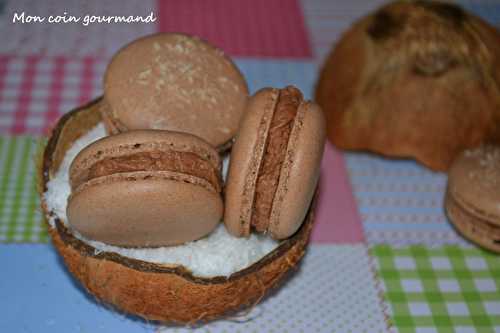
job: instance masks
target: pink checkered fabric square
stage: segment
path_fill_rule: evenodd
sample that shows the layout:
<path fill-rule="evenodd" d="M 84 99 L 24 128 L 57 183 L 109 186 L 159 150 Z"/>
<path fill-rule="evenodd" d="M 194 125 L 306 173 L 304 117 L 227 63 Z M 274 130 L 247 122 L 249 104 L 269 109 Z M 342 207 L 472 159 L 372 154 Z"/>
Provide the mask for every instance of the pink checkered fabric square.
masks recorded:
<path fill-rule="evenodd" d="M 301 7 L 298 0 L 283 0 L 279 1 L 257 0 L 233 0 L 229 1 L 221 0 L 208 1 L 186 0 L 181 1 L 171 0 L 163 0 L 158 2 L 159 31 L 182 32 L 197 35 L 209 40 L 232 56 L 254 57 L 303 58 L 311 58 L 312 54 L 307 31 Z"/>
<path fill-rule="evenodd" d="M 80 1 L 54 0 L 35 1 L 31 0 L 15 0 L 9 1 L 1 0 L 2 13 L 0 13 L 0 53 L 16 55 L 43 55 L 52 56 L 59 55 L 83 57 L 88 56 L 94 56 L 109 57 L 125 44 L 134 39 L 158 31 L 156 23 L 142 23 L 90 24 L 85 27 L 82 23 L 86 15 L 101 15 L 134 16 L 139 15 L 145 17 L 152 12 L 157 16 L 157 0 L 127 0 L 113 1 L 91 0 Z M 46 17 L 67 13 L 67 17 L 72 16 L 81 18 L 80 23 L 50 24 L 46 21 L 38 24 L 29 23 L 12 22 L 13 15 L 24 11 L 26 15 Z"/>
<path fill-rule="evenodd" d="M 101 85 L 102 76 L 106 63 L 103 59 L 91 57 L 72 58 L 64 56 L 45 57 L 39 56 L 0 56 L 0 134 L 25 134 L 40 135 L 45 133 L 62 114 L 77 106 L 82 104 L 101 94 Z"/>

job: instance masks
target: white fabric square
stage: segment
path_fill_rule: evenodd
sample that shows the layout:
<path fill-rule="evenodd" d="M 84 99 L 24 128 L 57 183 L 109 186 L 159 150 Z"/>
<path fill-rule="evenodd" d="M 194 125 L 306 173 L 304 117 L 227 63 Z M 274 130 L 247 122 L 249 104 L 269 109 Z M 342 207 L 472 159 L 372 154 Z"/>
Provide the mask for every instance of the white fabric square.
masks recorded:
<path fill-rule="evenodd" d="M 92 94 L 91 94 L 93 98 L 94 98 L 101 95 L 102 94 L 102 90 L 100 86 L 100 85 L 98 86 L 93 86 L 92 90 Z"/>
<path fill-rule="evenodd" d="M 8 70 L 11 71 L 22 71 L 24 68 L 26 64 L 26 60 L 25 62 L 24 58 L 20 59 L 17 59 L 13 58 L 8 61 Z"/>
<path fill-rule="evenodd" d="M 449 315 L 456 316 L 466 316 L 470 315 L 468 307 L 465 303 L 461 302 L 447 302 L 446 304 L 447 310 Z"/>
<path fill-rule="evenodd" d="M 73 74 L 80 74 L 82 70 L 83 64 L 83 62 L 79 61 L 68 61 L 65 66 L 65 70 L 66 72 L 70 72 Z"/>
<path fill-rule="evenodd" d="M 50 90 L 48 85 L 45 84 L 37 88 L 33 89 L 31 93 L 32 97 L 40 99 L 45 98 L 47 98 L 50 94 Z"/>
<path fill-rule="evenodd" d="M 390 316 L 393 316 L 394 314 L 394 312 L 393 305 L 389 303 L 384 304 L 386 305 L 385 309 L 387 314 Z"/>
<path fill-rule="evenodd" d="M 78 106 L 77 103 L 77 101 L 76 101 L 65 100 L 61 101 L 59 109 L 60 110 L 63 112 L 66 112 L 71 110 Z"/>
<path fill-rule="evenodd" d="M 44 87 L 48 88 L 52 82 L 52 80 L 53 76 L 49 73 L 42 73 L 44 74 L 39 74 L 34 77 L 33 81 L 33 85 L 36 87 Z"/>
<path fill-rule="evenodd" d="M 421 281 L 417 279 L 402 279 L 401 282 L 402 287 L 405 292 L 421 292 L 423 291 L 423 287 Z"/>
<path fill-rule="evenodd" d="M 22 241 L 24 237 L 24 235 L 22 234 L 17 233 L 13 235 L 13 240 L 16 241 Z"/>
<path fill-rule="evenodd" d="M 14 120 L 14 113 L 10 113 L 10 112 L 6 114 L 0 114 L 0 125 L 5 127 L 6 126 L 10 126 L 13 124 Z M 1 101 L 0 103 L 0 107 L 2 105 Z M 2 199 L 5 200 L 5 199 L 6 198 Z"/>
<path fill-rule="evenodd" d="M 30 102 L 29 107 L 29 111 L 32 113 L 44 113 L 46 112 L 48 107 L 48 103 L 45 101 L 37 99 L 32 99 Z"/>
<path fill-rule="evenodd" d="M 439 279 L 438 282 L 438 284 L 440 291 L 445 292 L 458 292 L 460 291 L 460 287 L 457 280 L 453 279 Z"/>
<path fill-rule="evenodd" d="M 70 73 L 64 76 L 64 83 L 68 85 L 74 86 L 78 86 L 80 84 L 81 80 L 81 75 L 76 73 Z"/>
<path fill-rule="evenodd" d="M 17 98 L 20 94 L 20 89 L 19 89 L 16 87 L 5 87 L 1 93 L 4 99 L 5 98 Z"/>
<path fill-rule="evenodd" d="M 433 257 L 429 260 L 431 261 L 431 265 L 434 270 L 449 270 L 453 267 L 452 266 L 448 258 L 444 257 Z"/>
<path fill-rule="evenodd" d="M 62 90 L 62 94 L 63 98 L 69 99 L 73 99 L 77 98 L 80 94 L 80 90 L 77 87 L 71 86 L 64 89 Z"/>
<path fill-rule="evenodd" d="M 438 333 L 438 331 L 433 327 L 416 327 L 415 330 L 416 333 Z"/>
<path fill-rule="evenodd" d="M 37 64 L 37 70 L 39 73 L 42 72 L 47 73 L 52 71 L 54 67 L 54 62 L 51 60 L 41 59 Z"/>
<path fill-rule="evenodd" d="M 413 258 L 400 256 L 401 257 L 395 257 L 394 259 L 394 263 L 397 269 L 402 270 L 415 270 L 416 266 L 416 264 Z"/>
<path fill-rule="evenodd" d="M 425 302 L 409 302 L 408 304 L 409 310 L 412 316 L 427 316 L 431 315 L 431 311 L 429 305 Z"/>
<path fill-rule="evenodd" d="M 13 85 L 19 85 L 23 78 L 22 73 L 18 72 L 14 73 L 11 73 L 5 76 L 4 79 L 4 83 L 6 86 Z"/>
<path fill-rule="evenodd" d="M 454 328 L 455 332 L 456 333 L 477 333 L 476 329 L 474 327 L 468 326 L 457 326 Z"/>
<path fill-rule="evenodd" d="M 379 281 L 378 285 L 379 289 L 380 289 L 385 292 L 389 291 L 388 290 L 388 288 L 384 280 L 380 280 L 382 281 Z"/>
<path fill-rule="evenodd" d="M 477 257 L 470 257 L 466 258 L 466 264 L 469 269 L 474 271 L 483 270 L 487 269 L 488 266 L 487 265 L 484 259 L 485 258 Z"/>
<path fill-rule="evenodd" d="M 482 278 L 480 279 L 474 279 L 474 282 L 476 287 L 478 291 L 483 292 L 493 292 L 497 290 L 497 288 L 494 280 L 486 278 Z"/>
<path fill-rule="evenodd" d="M 107 62 L 103 61 L 96 61 L 98 62 L 94 62 L 94 64 L 93 71 L 99 75 L 100 76 L 102 76 L 103 75 L 105 71 L 107 66 Z"/>
<path fill-rule="evenodd" d="M 45 121 L 45 119 L 40 117 L 35 117 L 31 116 L 26 119 L 26 124 L 28 128 L 39 128 L 44 125 Z"/>
<path fill-rule="evenodd" d="M 2 110 L 2 112 L 6 112 L 6 111 L 10 112 L 14 112 L 16 110 L 17 106 L 17 101 L 13 100 L 2 100 L 4 101 L 0 101 L 0 110 Z"/>
<path fill-rule="evenodd" d="M 500 302 L 498 301 L 485 301 L 487 302 L 483 302 L 483 307 L 484 305 L 485 310 L 488 314 L 489 315 L 500 315 Z"/>

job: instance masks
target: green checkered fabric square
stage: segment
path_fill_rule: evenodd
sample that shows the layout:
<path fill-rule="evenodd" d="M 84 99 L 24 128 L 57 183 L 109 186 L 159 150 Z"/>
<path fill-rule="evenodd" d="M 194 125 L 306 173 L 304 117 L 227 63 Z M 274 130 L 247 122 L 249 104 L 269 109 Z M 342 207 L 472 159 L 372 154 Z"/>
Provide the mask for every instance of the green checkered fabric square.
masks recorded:
<path fill-rule="evenodd" d="M 36 190 L 36 164 L 35 160 L 38 149 L 40 146 L 40 139 L 27 136 L 17 136 L 15 137 L 0 137 L 0 242 L 46 242 L 48 237 L 45 227 L 42 222 L 38 196 Z"/>
<path fill-rule="evenodd" d="M 372 247 L 371 252 L 375 256 L 379 276 L 383 282 L 385 299 L 389 305 L 393 324 L 400 333 L 419 332 L 470 332 L 487 333 L 500 332 L 500 256 L 474 248 L 463 248 L 456 246 L 447 246 L 436 248 L 428 248 L 420 246 L 397 248 L 384 245 Z"/>

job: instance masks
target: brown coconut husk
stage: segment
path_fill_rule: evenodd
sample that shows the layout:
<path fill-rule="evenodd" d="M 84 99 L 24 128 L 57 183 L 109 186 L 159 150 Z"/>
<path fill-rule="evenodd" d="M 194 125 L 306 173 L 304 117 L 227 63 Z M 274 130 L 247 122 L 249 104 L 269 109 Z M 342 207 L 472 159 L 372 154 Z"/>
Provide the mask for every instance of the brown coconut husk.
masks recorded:
<path fill-rule="evenodd" d="M 211 320 L 235 313 L 243 308 L 255 305 L 268 292 L 282 280 L 286 273 L 296 266 L 304 254 L 313 223 L 313 210 L 311 206 L 302 227 L 290 238 L 284 241 L 274 250 L 256 263 L 227 277 L 204 278 L 195 276 L 184 267 L 156 264 L 128 258 L 114 253 L 97 251 L 91 246 L 76 238 L 66 226 L 55 215 L 55 228 L 47 223 L 48 230 L 56 249 L 62 257 L 68 269 L 84 288 L 98 300 L 111 305 L 122 311 L 150 320 L 188 324 Z M 48 211 L 42 194 L 47 190 L 47 183 L 60 166 L 66 152 L 74 141 L 102 120 L 98 110 L 100 98 L 69 113 L 60 119 L 52 134 L 44 151 L 41 169 L 40 186 L 43 210 L 46 221 L 55 213 Z"/>
<path fill-rule="evenodd" d="M 476 147 L 484 143 L 500 143 L 500 34 L 493 26 L 453 4 L 430 1 L 397 1 L 384 6 L 375 12 L 360 19 L 343 35 L 326 59 L 316 86 L 315 98 L 326 114 L 329 140 L 339 148 L 374 152 L 396 158 L 413 158 L 433 170 L 446 171 L 456 156 L 465 149 Z"/>

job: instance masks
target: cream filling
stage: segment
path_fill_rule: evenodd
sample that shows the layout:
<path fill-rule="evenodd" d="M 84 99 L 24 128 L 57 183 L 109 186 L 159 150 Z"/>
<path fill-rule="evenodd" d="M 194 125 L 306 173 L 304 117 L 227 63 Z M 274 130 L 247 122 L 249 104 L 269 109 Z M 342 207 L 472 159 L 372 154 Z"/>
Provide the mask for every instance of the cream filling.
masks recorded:
<path fill-rule="evenodd" d="M 76 237 L 95 248 L 97 253 L 102 252 L 113 252 L 129 258 L 160 264 L 171 265 L 181 265 L 190 270 L 195 276 L 204 277 L 228 276 L 253 264 L 277 247 L 278 243 L 268 237 L 253 234 L 248 238 L 237 238 L 230 235 L 221 223 L 209 236 L 203 239 L 177 246 L 167 247 L 134 249 L 118 247 L 87 239 L 76 232 L 72 231 Z M 78 153 L 87 145 L 105 136 L 104 126 L 100 124 L 78 139 L 68 151 L 57 173 L 48 183 L 44 197 L 48 210 L 54 213 L 66 226 L 71 227 L 68 223 L 66 212 L 67 200 L 71 192 L 69 180 L 69 166 Z M 226 179 L 229 157 L 223 159 L 223 179 Z M 50 225 L 55 228 L 55 217 L 51 217 L 49 221 Z"/>

